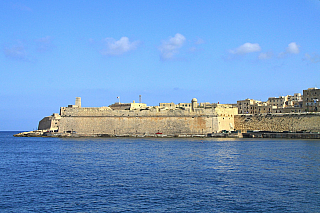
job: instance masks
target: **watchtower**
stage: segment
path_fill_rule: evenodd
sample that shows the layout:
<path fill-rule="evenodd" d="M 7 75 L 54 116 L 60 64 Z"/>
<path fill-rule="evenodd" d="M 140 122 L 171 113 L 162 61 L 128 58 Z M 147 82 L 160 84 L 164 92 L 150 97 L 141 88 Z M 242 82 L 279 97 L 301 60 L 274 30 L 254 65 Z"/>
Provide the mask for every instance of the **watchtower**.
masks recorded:
<path fill-rule="evenodd" d="M 198 107 L 197 99 L 195 98 L 194 97 L 191 101 L 191 103 L 192 111 L 196 110 L 194 109 Z"/>
<path fill-rule="evenodd" d="M 81 105 L 81 97 L 76 97 L 75 103 L 76 107 L 77 105 L 80 109 Z"/>

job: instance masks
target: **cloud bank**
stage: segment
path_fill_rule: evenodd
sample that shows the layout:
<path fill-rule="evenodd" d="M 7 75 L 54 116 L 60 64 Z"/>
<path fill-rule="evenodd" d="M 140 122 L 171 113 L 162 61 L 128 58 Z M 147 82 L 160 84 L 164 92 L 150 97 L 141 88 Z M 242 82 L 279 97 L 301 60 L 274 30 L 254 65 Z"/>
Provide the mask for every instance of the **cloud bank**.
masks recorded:
<path fill-rule="evenodd" d="M 137 41 L 130 42 L 128 37 L 122 37 L 118 40 L 116 40 L 112 38 L 108 38 L 104 39 L 105 47 L 104 49 L 99 52 L 103 55 L 110 56 L 119 56 L 124 54 L 128 52 L 136 49 L 140 43 L 141 42 Z"/>
<path fill-rule="evenodd" d="M 256 52 L 260 52 L 262 50 L 259 44 L 257 43 L 251 43 L 247 42 L 249 43 L 245 43 L 237 48 L 230 50 L 229 51 L 230 54 L 235 55 L 244 55 L 250 53 Z M 279 53 L 277 57 L 281 58 L 289 54 L 299 54 L 300 52 L 300 47 L 296 42 L 293 42 L 289 43 L 284 52 Z M 274 57 L 274 55 L 272 51 L 267 51 L 269 52 L 261 52 L 258 57 L 258 60 L 265 60 L 270 59 Z M 313 61 L 317 61 L 317 60 L 316 56 L 311 57 L 310 55 L 306 55 L 304 60 L 308 60 L 314 63 Z M 228 58 L 233 58 L 232 56 Z"/>
<path fill-rule="evenodd" d="M 175 55 L 179 53 L 179 49 L 182 47 L 186 40 L 186 38 L 181 34 L 177 33 L 174 37 L 169 38 L 168 40 L 162 41 L 162 43 L 160 47 L 159 48 L 160 52 L 160 56 L 162 60 L 166 60 L 173 59 Z"/>

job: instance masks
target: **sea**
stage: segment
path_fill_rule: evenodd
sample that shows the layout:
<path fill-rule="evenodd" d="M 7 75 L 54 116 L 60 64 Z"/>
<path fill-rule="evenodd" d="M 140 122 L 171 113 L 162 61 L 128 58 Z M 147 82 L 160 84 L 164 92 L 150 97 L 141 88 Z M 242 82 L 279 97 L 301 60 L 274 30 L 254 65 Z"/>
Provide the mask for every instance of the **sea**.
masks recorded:
<path fill-rule="evenodd" d="M 28 137 L 12 137 L 16 132 L 1 131 L 0 139 L 0 212 L 190 212 L 320 212 L 320 140 L 262 139 L 174 138 L 54 138 Z"/>

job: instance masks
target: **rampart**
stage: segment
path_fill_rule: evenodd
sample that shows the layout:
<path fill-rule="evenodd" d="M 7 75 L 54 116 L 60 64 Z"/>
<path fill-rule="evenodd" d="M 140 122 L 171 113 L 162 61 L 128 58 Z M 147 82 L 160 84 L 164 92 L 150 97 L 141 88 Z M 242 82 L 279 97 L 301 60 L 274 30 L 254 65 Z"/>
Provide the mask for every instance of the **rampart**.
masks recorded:
<path fill-rule="evenodd" d="M 300 131 L 315 132 L 320 132 L 320 113 L 275 113 L 271 114 L 247 115 L 235 115 L 234 121 L 235 125 L 235 129 L 240 130 L 243 132 L 255 130 L 266 131 L 272 131 L 276 132 L 289 131 L 296 132 Z"/>
<path fill-rule="evenodd" d="M 59 114 L 55 113 L 53 115 L 49 116 L 43 118 L 39 123 L 38 129 L 40 130 L 44 130 L 44 129 L 56 131 L 58 130 L 58 127 L 61 117 Z"/>
<path fill-rule="evenodd" d="M 147 109 L 127 110 L 113 110 L 108 107 L 92 108 L 62 107 L 60 111 L 61 118 L 59 122 L 58 133 L 63 133 L 92 134 L 108 134 L 112 135 L 135 134 L 153 134 L 160 133 L 168 135 L 179 134 L 205 134 L 214 132 L 218 132 L 222 130 L 233 130 L 234 124 L 234 114 L 237 113 L 237 108 L 222 107 L 211 108 L 207 109 L 203 108 L 198 108 L 194 110 L 174 109 L 164 109 L 153 107 Z"/>

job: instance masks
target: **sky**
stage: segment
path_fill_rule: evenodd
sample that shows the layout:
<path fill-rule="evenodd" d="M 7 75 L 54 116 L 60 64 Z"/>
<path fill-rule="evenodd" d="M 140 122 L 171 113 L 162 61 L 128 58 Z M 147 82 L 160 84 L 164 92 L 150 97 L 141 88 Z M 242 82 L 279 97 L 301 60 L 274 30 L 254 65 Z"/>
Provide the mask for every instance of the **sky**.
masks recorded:
<path fill-rule="evenodd" d="M 75 97 L 81 97 L 83 107 L 95 107 L 108 106 L 118 101 L 117 96 L 124 103 L 139 101 L 139 95 L 148 106 L 156 106 L 160 103 L 190 103 L 192 98 L 197 98 L 198 102 L 223 103 L 233 103 L 248 98 L 265 101 L 270 97 L 300 93 L 305 89 L 320 86 L 320 0 L 314 0 L 226 0 L 222 1 L 204 0 L 195 1 L 187 0 L 134 0 L 70 0 L 64 1 L 42 0 L 8 0 L 0 2 L 1 31 L 0 36 L 0 131 L 11 130 L 28 131 L 37 129 L 38 123 L 42 118 L 59 112 L 60 108 L 75 103 Z"/>

